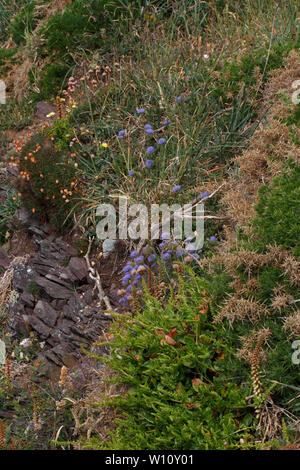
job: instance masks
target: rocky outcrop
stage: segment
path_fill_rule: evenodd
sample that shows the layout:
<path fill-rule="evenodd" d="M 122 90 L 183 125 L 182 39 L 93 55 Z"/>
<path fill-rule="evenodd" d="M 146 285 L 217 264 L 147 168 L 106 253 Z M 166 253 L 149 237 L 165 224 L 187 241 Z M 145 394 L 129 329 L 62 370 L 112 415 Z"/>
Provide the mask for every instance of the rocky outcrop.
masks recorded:
<path fill-rule="evenodd" d="M 44 363 L 43 371 L 51 375 L 55 370 L 63 365 L 69 366 L 80 357 L 82 346 L 87 348 L 91 342 L 95 341 L 108 326 L 110 317 L 102 313 L 97 296 L 93 291 L 93 285 L 88 276 L 88 272 L 85 260 L 78 256 L 77 250 L 61 238 L 50 233 L 49 227 L 33 221 L 22 211 L 21 215 L 24 223 L 31 234 L 37 249 L 25 265 L 15 265 L 12 283 L 12 288 L 20 294 L 17 301 L 8 308 L 7 330 L 13 338 L 20 339 L 29 336 L 32 331 L 45 346 L 37 358 Z"/>

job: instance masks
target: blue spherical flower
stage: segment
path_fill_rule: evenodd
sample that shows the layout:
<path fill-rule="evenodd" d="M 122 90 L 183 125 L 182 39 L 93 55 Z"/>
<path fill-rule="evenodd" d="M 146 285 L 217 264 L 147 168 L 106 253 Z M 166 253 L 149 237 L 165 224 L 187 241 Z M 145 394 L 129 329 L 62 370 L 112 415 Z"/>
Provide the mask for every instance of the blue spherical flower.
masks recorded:
<path fill-rule="evenodd" d="M 206 197 L 210 196 L 210 192 L 206 191 L 200 194 L 200 198 L 203 199 L 208 198 Z"/>
<path fill-rule="evenodd" d="M 132 268 L 132 266 L 131 265 L 127 265 L 123 268 L 123 272 L 125 273 L 129 272 Z"/>
<path fill-rule="evenodd" d="M 163 123 L 163 125 L 166 125 L 170 123 L 172 121 L 168 120 L 165 120 Z"/>
<path fill-rule="evenodd" d="M 129 176 L 133 176 L 134 175 L 134 171 L 133 170 L 129 170 L 128 174 Z"/>
<path fill-rule="evenodd" d="M 168 232 L 164 232 L 160 235 L 160 239 L 170 239 L 170 233 Z"/>
<path fill-rule="evenodd" d="M 161 138 L 157 141 L 158 145 L 161 145 L 165 143 L 166 141 L 166 139 L 165 138 Z"/>
<path fill-rule="evenodd" d="M 153 161 L 149 159 L 146 161 L 146 166 L 147 168 L 151 168 L 152 167 Z"/>
<path fill-rule="evenodd" d="M 179 96 L 175 98 L 175 102 L 177 102 L 181 101 L 182 98 Z"/>
<path fill-rule="evenodd" d="M 144 256 L 141 255 L 134 259 L 135 263 L 136 263 L 138 264 L 143 262 L 144 260 Z"/>
<path fill-rule="evenodd" d="M 130 273 L 126 274 L 122 279 L 122 284 L 124 285 L 128 284 L 129 281 L 131 277 Z"/>
<path fill-rule="evenodd" d="M 184 256 L 185 252 L 182 250 L 177 250 L 176 252 L 176 256 L 179 257 L 180 257 Z"/>
<path fill-rule="evenodd" d="M 126 288 L 126 291 L 130 293 L 132 290 L 132 285 L 128 285 Z"/>
<path fill-rule="evenodd" d="M 135 250 L 130 253 L 130 258 L 135 258 L 138 254 L 139 253 Z"/>
<path fill-rule="evenodd" d="M 181 188 L 181 186 L 179 185 L 175 185 L 172 190 L 174 191 L 172 192 L 176 192 L 180 190 Z"/>
<path fill-rule="evenodd" d="M 146 150 L 146 153 L 149 154 L 153 153 L 155 149 L 153 146 L 149 146 Z"/>
<path fill-rule="evenodd" d="M 168 243 L 164 241 L 162 242 L 158 245 L 160 249 L 164 247 L 164 246 Z"/>
<path fill-rule="evenodd" d="M 166 260 L 169 258 L 170 258 L 171 254 L 167 252 L 163 254 L 163 259 Z"/>
<path fill-rule="evenodd" d="M 156 260 L 156 255 L 155 254 L 151 254 L 147 259 L 150 264 L 151 262 Z"/>
<path fill-rule="evenodd" d="M 151 124 L 147 124 L 143 127 L 146 129 L 152 129 L 152 125 Z"/>
<path fill-rule="evenodd" d="M 145 112 L 146 111 L 142 108 L 137 110 L 137 114 L 141 114 Z"/>
<path fill-rule="evenodd" d="M 154 134 L 154 130 L 152 128 L 148 128 L 147 130 L 146 128 L 146 133 L 149 134 Z"/>
<path fill-rule="evenodd" d="M 193 252 L 197 249 L 195 249 L 195 245 L 194 244 L 189 244 L 187 247 L 187 249 L 189 252 Z"/>
<path fill-rule="evenodd" d="M 217 238 L 214 236 L 210 236 L 210 242 L 214 243 L 215 242 L 217 241 Z"/>

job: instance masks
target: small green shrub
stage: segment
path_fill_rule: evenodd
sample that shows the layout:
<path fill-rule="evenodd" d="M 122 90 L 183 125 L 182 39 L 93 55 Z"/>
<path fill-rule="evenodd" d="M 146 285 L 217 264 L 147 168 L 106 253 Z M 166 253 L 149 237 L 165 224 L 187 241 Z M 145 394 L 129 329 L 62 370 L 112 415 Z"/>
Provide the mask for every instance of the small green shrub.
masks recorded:
<path fill-rule="evenodd" d="M 259 191 L 260 196 L 256 209 L 258 216 L 254 221 L 254 231 L 258 234 L 263 245 L 275 243 L 284 248 L 291 249 L 294 254 L 300 256 L 300 250 L 299 242 L 300 224 L 299 216 L 300 212 L 300 168 L 293 163 L 289 163 L 289 167 L 279 176 L 274 178 L 269 186 L 263 185 Z"/>
<path fill-rule="evenodd" d="M 58 63 L 53 63 L 45 66 L 41 73 L 40 79 L 38 81 L 38 88 L 40 89 L 40 93 L 36 96 L 33 97 L 37 100 L 48 99 L 54 96 L 59 93 L 60 89 L 65 85 L 67 77 L 71 74 L 72 68 L 66 64 Z"/>
<path fill-rule="evenodd" d="M 109 443 L 102 443 L 95 438 L 91 444 L 85 443 L 84 448 L 118 449 L 156 450 L 169 449 L 219 449 L 240 447 L 240 436 L 251 438 L 250 434 L 254 417 L 251 408 L 245 403 L 245 398 L 249 392 L 249 384 L 242 386 L 233 380 L 229 380 L 222 373 L 222 362 L 232 360 L 233 351 L 228 347 L 219 327 L 212 325 L 212 311 L 209 307 L 206 289 L 210 289 L 207 282 L 193 274 L 190 269 L 187 278 L 181 277 L 179 289 L 177 293 L 171 291 L 167 302 L 164 306 L 154 297 L 148 295 L 143 310 L 132 319 L 127 317 L 116 320 L 112 328 L 114 339 L 113 343 L 108 343 L 111 347 L 111 358 L 106 360 L 116 372 L 120 381 L 130 387 L 126 397 L 111 401 L 118 406 L 124 418 L 117 421 L 118 426 Z"/>
<path fill-rule="evenodd" d="M 31 33 L 35 27 L 37 23 L 37 19 L 35 15 L 35 1 L 30 1 L 23 6 L 17 15 L 10 24 L 8 29 L 9 33 L 13 38 L 14 42 L 19 45 L 24 42 L 26 33 Z"/>
<path fill-rule="evenodd" d="M 76 165 L 72 156 L 65 150 L 58 149 L 55 145 L 55 138 L 46 136 L 41 134 L 37 134 L 22 148 L 19 158 L 19 164 L 20 174 L 18 180 L 18 185 L 24 205 L 44 220 L 48 220 L 59 229 L 62 228 L 78 189 L 78 181 L 76 175 Z"/>
<path fill-rule="evenodd" d="M 13 128 L 16 130 L 22 129 L 32 123 L 35 108 L 33 103 L 27 100 L 23 100 L 19 102 L 15 101 L 11 101 L 2 106 L 0 103 L 0 126 L 1 130 L 5 130 Z"/>

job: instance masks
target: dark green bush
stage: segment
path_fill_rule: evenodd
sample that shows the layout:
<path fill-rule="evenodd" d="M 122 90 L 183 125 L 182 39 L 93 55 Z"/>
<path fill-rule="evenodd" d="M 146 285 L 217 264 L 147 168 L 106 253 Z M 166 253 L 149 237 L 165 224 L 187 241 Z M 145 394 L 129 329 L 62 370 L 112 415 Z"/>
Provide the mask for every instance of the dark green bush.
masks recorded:
<path fill-rule="evenodd" d="M 118 420 L 118 426 L 109 443 L 103 444 L 96 439 L 85 447 L 117 449 L 181 449 L 218 449 L 239 447 L 241 436 L 249 435 L 254 418 L 252 409 L 245 403 L 245 398 L 249 392 L 249 384 L 241 386 L 233 380 L 228 380 L 221 371 L 223 361 L 231 361 L 234 352 L 227 345 L 220 328 L 212 325 L 212 312 L 209 308 L 206 289 L 210 286 L 190 271 L 187 279 L 181 278 L 178 293 L 171 292 L 167 304 L 162 306 L 156 298 L 148 295 L 143 311 L 132 319 L 127 317 L 116 320 L 112 328 L 114 339 L 113 343 L 109 343 L 112 357 L 107 361 L 120 377 L 120 381 L 128 385 L 130 389 L 126 397 L 114 400 L 125 419 Z"/>
<path fill-rule="evenodd" d="M 256 209 L 258 216 L 254 221 L 254 230 L 259 236 L 261 241 L 264 245 L 275 243 L 284 248 L 291 249 L 294 254 L 300 255 L 299 237 L 300 229 L 300 168 L 293 163 L 289 163 L 289 166 L 282 175 L 275 177 L 269 186 L 263 185 L 259 191 L 260 196 Z"/>
<path fill-rule="evenodd" d="M 67 78 L 71 73 L 72 68 L 66 64 L 54 63 L 55 64 L 50 64 L 44 67 L 42 71 L 41 76 L 38 82 L 38 86 L 40 90 L 40 92 L 36 97 L 37 100 L 48 99 L 58 94 L 61 88 L 65 85 Z"/>

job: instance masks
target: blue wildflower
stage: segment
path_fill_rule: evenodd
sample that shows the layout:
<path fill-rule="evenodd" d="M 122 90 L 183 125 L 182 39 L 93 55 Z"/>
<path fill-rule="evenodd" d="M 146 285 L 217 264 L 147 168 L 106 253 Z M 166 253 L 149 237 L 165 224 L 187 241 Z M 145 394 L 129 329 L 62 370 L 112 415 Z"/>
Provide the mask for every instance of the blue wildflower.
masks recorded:
<path fill-rule="evenodd" d="M 165 143 L 166 141 L 166 139 L 165 138 L 161 138 L 157 141 L 158 145 L 161 145 Z"/>
<path fill-rule="evenodd" d="M 166 260 L 169 258 L 170 258 L 171 254 L 167 252 L 163 254 L 163 259 Z"/>
<path fill-rule="evenodd" d="M 159 244 L 159 248 L 162 248 L 168 243 L 164 241 Z"/>
<path fill-rule="evenodd" d="M 210 196 L 210 192 L 206 191 L 200 194 L 200 198 L 203 199 L 208 198 L 206 197 Z"/>
<path fill-rule="evenodd" d="M 131 276 L 129 273 L 125 275 L 122 279 L 122 284 L 124 285 L 128 284 L 129 281 L 131 277 Z"/>
<path fill-rule="evenodd" d="M 144 256 L 141 255 L 136 258 L 135 259 L 135 263 L 137 263 L 138 264 L 143 262 L 144 260 Z"/>
<path fill-rule="evenodd" d="M 139 253 L 135 250 L 130 253 L 130 258 L 135 258 L 138 254 Z"/>
<path fill-rule="evenodd" d="M 146 166 L 147 168 L 151 168 L 152 167 L 153 161 L 149 159 L 146 161 Z"/>
<path fill-rule="evenodd" d="M 172 192 L 177 192 L 177 191 L 181 190 L 181 186 L 179 185 L 175 185 L 172 190 L 174 191 Z"/>
<path fill-rule="evenodd" d="M 172 121 L 168 120 L 165 120 L 163 123 L 163 125 L 167 125 Z"/>
<path fill-rule="evenodd" d="M 132 269 L 132 266 L 131 265 L 127 265 L 123 268 L 123 272 L 127 273 L 128 272 Z"/>
<path fill-rule="evenodd" d="M 151 128 L 147 128 L 146 131 L 147 134 L 154 134 L 154 130 Z"/>
<path fill-rule="evenodd" d="M 120 139 L 122 139 L 124 137 L 125 131 L 126 130 L 121 130 L 118 132 L 118 136 L 116 136 Z"/>
<path fill-rule="evenodd" d="M 151 254 L 147 259 L 150 264 L 151 262 L 156 260 L 156 255 L 155 254 Z"/>
<path fill-rule="evenodd" d="M 137 114 L 141 114 L 145 112 L 146 111 L 142 108 L 137 110 Z"/>
<path fill-rule="evenodd" d="M 181 101 L 182 97 L 181 99 L 181 96 L 179 96 L 175 98 L 175 102 L 177 102 Z"/>
<path fill-rule="evenodd" d="M 210 236 L 210 242 L 214 243 L 215 242 L 217 241 L 217 238 L 214 236 Z"/>
<path fill-rule="evenodd" d="M 149 146 L 146 150 L 146 153 L 149 154 L 153 153 L 155 149 L 153 146 Z"/>
<path fill-rule="evenodd" d="M 160 239 L 170 239 L 170 233 L 168 232 L 164 232 L 160 235 Z"/>
<path fill-rule="evenodd" d="M 152 125 L 148 124 L 147 124 L 143 127 L 146 129 L 152 129 Z"/>
<path fill-rule="evenodd" d="M 179 257 L 180 257 L 184 256 L 185 252 L 182 250 L 177 250 L 176 252 L 176 256 Z"/>
<path fill-rule="evenodd" d="M 134 175 L 134 171 L 133 170 L 129 170 L 128 174 L 129 176 L 133 176 Z"/>

